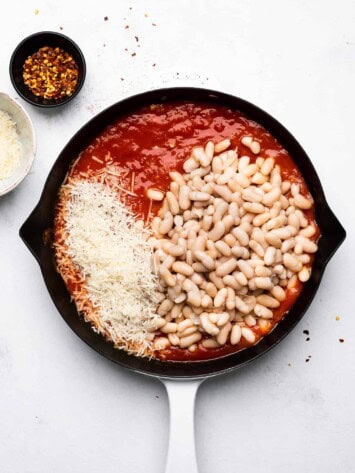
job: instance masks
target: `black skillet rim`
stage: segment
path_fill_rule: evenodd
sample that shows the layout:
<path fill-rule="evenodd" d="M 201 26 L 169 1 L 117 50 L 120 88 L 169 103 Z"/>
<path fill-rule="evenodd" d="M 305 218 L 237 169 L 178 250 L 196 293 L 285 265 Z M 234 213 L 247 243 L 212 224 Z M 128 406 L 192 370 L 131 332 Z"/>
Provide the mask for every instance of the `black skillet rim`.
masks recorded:
<path fill-rule="evenodd" d="M 20 236 L 38 261 L 48 290 L 54 303 L 63 318 L 75 333 L 88 345 L 106 358 L 124 367 L 146 375 L 170 378 L 195 378 L 212 376 L 230 371 L 246 364 L 262 355 L 278 344 L 296 325 L 302 318 L 312 301 L 318 288 L 327 263 L 346 236 L 345 231 L 327 204 L 320 181 L 309 158 L 300 145 L 287 129 L 265 111 L 247 101 L 231 95 L 207 89 L 187 87 L 166 88 L 145 92 L 125 99 L 112 105 L 87 122 L 70 140 L 60 153 L 49 174 L 39 202 L 20 230 Z M 143 105 L 176 100 L 186 100 L 215 102 L 233 109 L 239 110 L 262 125 L 275 136 L 290 153 L 306 181 L 315 201 L 316 216 L 322 235 L 319 241 L 319 251 L 316 256 L 311 278 L 305 285 L 299 297 L 289 312 L 272 331 L 256 345 L 236 353 L 214 359 L 189 362 L 163 361 L 136 357 L 114 347 L 97 334 L 77 314 L 74 304 L 69 302 L 69 295 L 60 276 L 55 270 L 52 250 L 43 240 L 43 232 L 52 225 L 54 214 L 53 203 L 71 160 L 91 141 L 94 132 L 98 133 L 119 117 Z"/>
<path fill-rule="evenodd" d="M 32 105 L 41 108 L 47 109 L 59 107 L 66 104 L 72 100 L 78 95 L 84 84 L 86 77 L 86 63 L 84 55 L 77 43 L 67 36 L 61 33 L 47 30 L 34 33 L 24 38 L 15 48 L 11 56 L 9 66 L 9 73 L 12 85 L 21 98 Z M 24 84 L 16 79 L 15 68 L 15 62 L 22 49 L 25 45 L 30 44 L 42 36 L 50 36 L 53 38 L 59 38 L 70 45 L 76 53 L 78 59 L 77 63 L 79 70 L 79 80 L 73 94 L 61 100 L 53 101 L 34 96 L 31 92 L 27 90 Z M 22 87 L 26 92 L 25 94 L 22 90 Z M 47 43 L 44 41 L 43 46 Z M 23 62 L 25 61 L 26 57 L 24 57 Z M 33 99 L 30 97 L 33 95 Z"/>

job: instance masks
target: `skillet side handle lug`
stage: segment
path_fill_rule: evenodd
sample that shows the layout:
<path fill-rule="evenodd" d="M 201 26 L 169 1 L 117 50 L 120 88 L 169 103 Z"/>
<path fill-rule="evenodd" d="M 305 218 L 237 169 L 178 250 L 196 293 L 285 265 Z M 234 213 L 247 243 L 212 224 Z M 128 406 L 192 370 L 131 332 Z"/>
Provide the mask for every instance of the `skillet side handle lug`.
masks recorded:
<path fill-rule="evenodd" d="M 327 204 L 324 208 L 327 223 L 324 235 L 325 236 L 324 247 L 327 254 L 327 260 L 328 262 L 346 238 L 346 232 L 345 230 L 331 209 Z"/>
<path fill-rule="evenodd" d="M 169 444 L 167 461 L 165 473 L 198 473 L 195 449 L 194 416 L 194 410 L 196 395 L 199 387 L 203 380 L 192 380 L 174 381 L 165 379 L 161 380 L 166 388 L 169 399 L 170 413 Z"/>
<path fill-rule="evenodd" d="M 41 255 L 44 244 L 43 237 L 44 225 L 40 209 L 36 207 L 24 223 L 20 229 L 19 232 L 20 237 L 33 255 L 40 265 L 41 259 Z"/>

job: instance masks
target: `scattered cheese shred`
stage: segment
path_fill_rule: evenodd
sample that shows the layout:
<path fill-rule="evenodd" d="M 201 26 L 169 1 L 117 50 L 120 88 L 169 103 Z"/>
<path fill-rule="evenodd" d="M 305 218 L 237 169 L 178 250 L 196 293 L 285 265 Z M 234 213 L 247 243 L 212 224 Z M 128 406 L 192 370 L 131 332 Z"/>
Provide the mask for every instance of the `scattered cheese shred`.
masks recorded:
<path fill-rule="evenodd" d="M 97 315 L 93 321 L 97 331 L 104 334 L 118 346 L 141 355 L 147 354 L 151 345 L 150 331 L 155 328 L 157 298 L 156 293 L 158 281 L 151 269 L 152 247 L 147 241 L 149 234 L 138 222 L 134 216 L 122 203 L 117 192 L 98 182 L 75 180 L 63 186 L 64 191 L 69 191 L 69 197 L 66 201 L 65 216 L 65 236 L 66 254 L 77 267 L 85 281 L 83 285 Z M 81 302 L 75 297 L 79 311 Z"/>
<path fill-rule="evenodd" d="M 22 149 L 18 134 L 16 129 L 16 125 L 9 115 L 8 113 L 0 110 L 0 180 L 4 180 L 11 176 L 19 166 L 22 153 Z"/>

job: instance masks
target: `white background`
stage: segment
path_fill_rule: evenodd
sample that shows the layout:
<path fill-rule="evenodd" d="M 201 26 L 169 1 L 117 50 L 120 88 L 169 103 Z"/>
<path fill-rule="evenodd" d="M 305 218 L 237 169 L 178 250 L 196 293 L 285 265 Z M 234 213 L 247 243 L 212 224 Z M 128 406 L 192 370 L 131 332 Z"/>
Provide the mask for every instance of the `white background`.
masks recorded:
<path fill-rule="evenodd" d="M 330 204 L 348 232 L 347 239 L 328 267 L 319 292 L 302 322 L 280 346 L 248 367 L 232 374 L 205 382 L 199 391 L 196 415 L 197 454 L 201 473 L 272 473 L 286 470 L 290 473 L 352 473 L 355 467 L 355 381 L 354 238 L 355 214 L 354 210 L 355 6 L 353 0 L 327 1 L 284 0 L 192 1 L 69 1 L 19 0 L 2 2 L 0 18 L 0 89 L 16 97 L 8 76 L 10 54 L 21 39 L 31 33 L 44 30 L 62 31 L 78 42 L 87 60 L 87 80 L 81 93 L 70 105 L 54 111 L 39 110 L 20 100 L 32 117 L 37 132 L 38 150 L 32 172 L 17 190 L 0 200 L 0 473 L 92 473 L 96 472 L 157 473 L 164 471 L 168 432 L 168 404 L 164 389 L 159 381 L 132 374 L 105 360 L 82 343 L 63 322 L 48 296 L 37 264 L 18 237 L 18 229 L 37 202 L 48 172 L 60 150 L 79 127 L 99 111 L 122 97 L 154 87 L 173 85 L 202 85 L 218 88 L 252 101 L 279 119 L 300 141 L 316 166 Z M 310 331 L 310 341 L 306 342 L 305 329 Z"/>

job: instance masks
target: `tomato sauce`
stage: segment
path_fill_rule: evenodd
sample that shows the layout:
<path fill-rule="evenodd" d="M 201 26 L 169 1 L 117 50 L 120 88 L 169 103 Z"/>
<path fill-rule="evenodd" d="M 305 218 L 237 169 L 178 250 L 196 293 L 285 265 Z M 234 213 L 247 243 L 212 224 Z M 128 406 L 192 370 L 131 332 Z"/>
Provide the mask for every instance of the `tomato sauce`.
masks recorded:
<path fill-rule="evenodd" d="M 299 170 L 289 154 L 276 139 L 262 126 L 239 112 L 222 106 L 200 103 L 174 102 L 166 104 L 155 104 L 141 108 L 109 125 L 104 132 L 94 138 L 92 142 L 81 154 L 70 170 L 69 177 L 80 177 L 80 173 L 90 171 L 98 171 L 105 166 L 105 157 L 110 156 L 114 164 L 127 172 L 120 185 L 129 190 L 132 182 L 135 196 L 127 195 L 126 203 L 140 216 L 147 218 L 150 202 L 146 195 L 146 190 L 152 187 L 167 191 L 170 183 L 169 172 L 175 170 L 182 171 L 182 166 L 194 146 L 203 146 L 209 139 L 218 142 L 225 138 L 231 139 L 232 147 L 238 146 L 238 156 L 246 155 L 250 157 L 251 162 L 255 162 L 256 156 L 246 147 L 240 144 L 241 136 L 252 135 L 261 145 L 260 157 L 273 157 L 280 168 L 283 180 L 299 183 L 302 195 L 309 196 L 309 190 Z M 248 342 L 242 340 L 237 346 L 228 345 L 215 349 L 198 348 L 195 352 L 190 352 L 186 349 L 172 348 L 156 355 L 162 359 L 185 360 L 193 360 L 219 357 L 249 346 Z M 295 287 L 287 291 L 287 297 L 275 311 L 268 332 L 283 318 L 298 296 L 302 288 L 302 283 L 298 281 Z M 258 325 L 250 328 L 255 332 L 258 341 L 264 334 Z M 315 222 L 313 208 L 304 212 L 308 220 Z M 153 203 L 152 214 L 156 214 L 160 207 L 159 203 Z M 317 240 L 319 233 L 311 238 Z"/>

